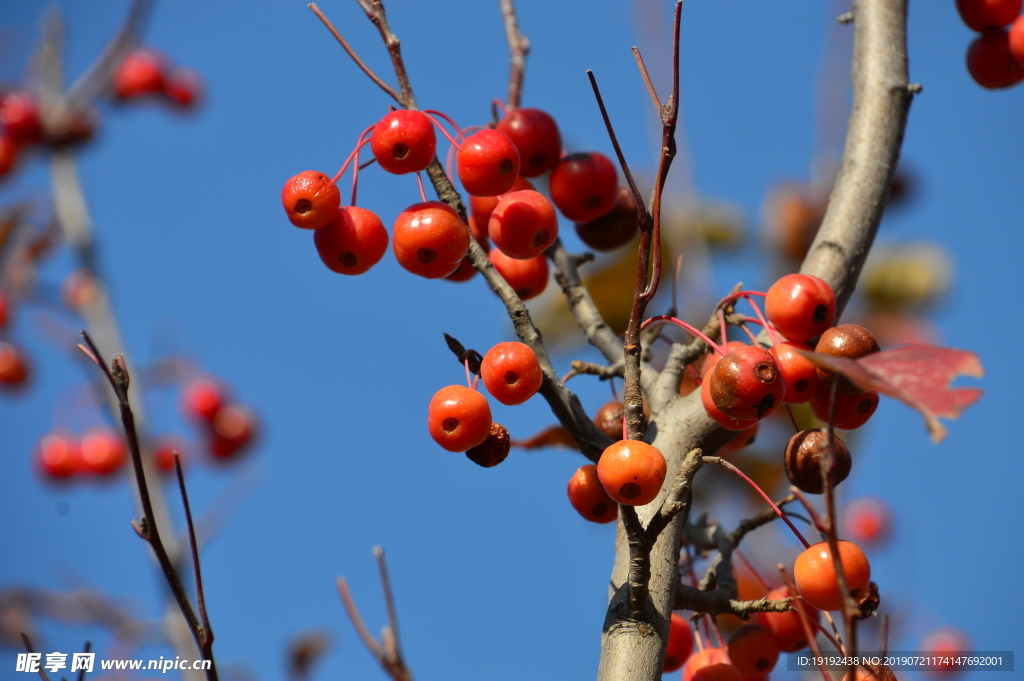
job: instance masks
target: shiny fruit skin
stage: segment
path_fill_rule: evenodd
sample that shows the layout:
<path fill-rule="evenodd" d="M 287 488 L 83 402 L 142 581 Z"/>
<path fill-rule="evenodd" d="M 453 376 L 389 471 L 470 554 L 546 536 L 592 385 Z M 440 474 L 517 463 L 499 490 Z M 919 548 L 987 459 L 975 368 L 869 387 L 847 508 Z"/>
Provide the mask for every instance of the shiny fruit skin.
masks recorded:
<path fill-rule="evenodd" d="M 822 463 L 825 457 L 821 447 L 826 441 L 826 433 L 820 429 L 807 429 L 792 436 L 785 449 L 784 462 L 786 474 L 792 484 L 805 493 L 820 494 L 824 492 L 822 473 Z M 848 477 L 852 466 L 852 459 L 848 448 L 838 436 L 833 435 L 832 441 L 835 460 L 835 472 L 832 478 L 833 487 L 837 486 Z"/>
<path fill-rule="evenodd" d="M 783 376 L 785 387 L 783 402 L 790 403 L 804 403 L 809 401 L 816 393 L 820 385 L 817 372 L 817 367 L 809 360 L 795 350 L 813 351 L 812 347 L 806 343 L 789 341 L 780 343 L 772 347 L 769 351 L 775 359 Z"/>
<path fill-rule="evenodd" d="M 325 226 L 335 219 L 341 202 L 340 191 L 327 175 L 316 171 L 305 171 L 292 177 L 286 182 L 282 191 L 282 202 L 289 219 L 295 226 L 304 229 L 315 229 Z"/>
<path fill-rule="evenodd" d="M 782 652 L 795 652 L 808 647 L 809 643 L 801 622 L 799 614 L 796 610 L 776 613 L 756 613 L 755 621 L 771 631 L 779 647 Z M 792 597 L 788 587 L 783 586 L 768 593 L 765 598 L 774 600 Z M 820 621 L 820 612 L 805 601 L 803 608 L 812 626 Z"/>
<path fill-rule="evenodd" d="M 834 427 L 845 430 L 852 430 L 860 427 L 866 423 L 877 409 L 879 401 L 879 396 L 877 392 L 870 391 L 862 394 L 852 395 L 837 395 L 834 419 Z M 820 420 L 827 423 L 829 416 L 829 408 L 831 391 L 823 385 L 811 400 L 810 405 L 813 414 Z"/>
<path fill-rule="evenodd" d="M 504 194 L 491 214 L 488 224 L 488 233 L 490 238 L 498 248 L 508 256 L 518 259 L 530 259 L 538 256 L 555 241 L 558 235 L 558 222 L 554 207 L 544 195 L 532 190 L 521 190 Z"/>
<path fill-rule="evenodd" d="M 749 623 L 738 628 L 730 634 L 728 644 L 728 652 L 731 664 L 745 677 L 763 677 L 772 671 L 777 663 L 780 652 L 778 644 L 770 630 L 763 626 L 755 623 Z"/>
<path fill-rule="evenodd" d="M 443 448 L 452 452 L 463 452 L 482 443 L 488 438 L 492 421 L 490 408 L 485 397 L 478 392 L 463 386 L 453 385 L 438 390 L 431 400 L 428 411 L 428 429 L 432 438 Z"/>
<path fill-rule="evenodd" d="M 391 174 L 402 174 L 418 172 L 426 169 L 434 158 L 436 149 L 436 136 L 433 124 L 427 115 L 419 111 L 399 109 L 384 116 L 374 127 L 370 140 L 371 150 L 380 167 Z"/>
<path fill-rule="evenodd" d="M 714 403 L 710 390 L 711 383 L 706 376 L 700 387 L 702 404 L 708 416 L 725 429 L 735 431 L 743 431 L 748 429 L 757 423 L 757 419 L 747 419 L 741 420 L 732 418 L 723 413 Z"/>
<path fill-rule="evenodd" d="M 814 351 L 819 354 L 850 359 L 856 359 L 880 350 L 879 344 L 872 333 L 867 329 L 857 324 L 845 324 L 830 328 L 824 332 L 815 347 Z M 865 392 L 844 378 L 840 378 L 838 392 L 843 395 L 851 395 L 860 394 Z M 817 374 L 819 380 L 824 387 L 830 388 L 835 378 L 833 373 L 818 367 Z"/>
<path fill-rule="evenodd" d="M 1021 67 L 1024 68 L 1024 14 L 1015 20 L 1008 31 L 1008 43 L 1011 53 Z"/>
<path fill-rule="evenodd" d="M 521 159 L 520 174 L 525 177 L 536 177 L 552 168 L 558 163 L 562 150 L 560 133 L 557 124 L 551 116 L 542 110 L 531 108 L 512 109 L 497 125 L 497 129 L 506 134 L 517 148 Z"/>
<path fill-rule="evenodd" d="M 768 319 L 774 326 L 777 331 L 790 341 L 808 341 L 818 336 L 831 326 L 836 317 L 836 302 L 835 295 L 828 283 L 814 275 L 790 274 L 782 277 L 769 288 L 765 300 L 765 309 Z"/>
<path fill-rule="evenodd" d="M 90 430 L 83 437 L 80 444 L 80 452 L 83 468 L 96 475 L 109 475 L 115 472 L 124 465 L 128 457 L 127 445 L 123 438 L 109 428 L 102 427 Z"/>
<path fill-rule="evenodd" d="M 696 672 L 703 667 L 719 664 L 729 664 L 728 652 L 723 648 L 703 648 L 705 649 L 693 653 L 685 663 L 681 677 L 683 681 L 692 681 Z"/>
<path fill-rule="evenodd" d="M 329 224 L 316 230 L 314 234 L 314 243 L 321 261 L 333 272 L 349 275 L 358 275 L 366 272 L 381 260 L 387 249 L 389 238 L 387 232 L 378 216 L 372 212 L 363 208 L 352 206 L 339 208 L 336 219 Z"/>
<path fill-rule="evenodd" d="M 549 280 L 549 267 L 546 258 L 542 255 L 526 260 L 511 258 L 498 249 L 493 249 L 488 255 L 492 264 L 523 301 L 537 297 L 545 290 Z"/>
<path fill-rule="evenodd" d="M 1014 21 L 1021 11 L 1022 5 L 1022 0 L 956 0 L 956 7 L 963 21 L 968 27 L 977 32 L 982 32 L 988 27 L 1003 27 Z"/>
<path fill-rule="evenodd" d="M 606 448 L 602 454 L 597 465 L 599 479 L 611 498 L 620 504 L 638 506 L 647 504 L 654 500 L 660 491 L 666 474 L 667 463 L 660 451 L 648 444 L 638 440 L 622 440 Z"/>
<path fill-rule="evenodd" d="M 785 383 L 774 357 L 765 349 L 753 346 L 745 346 L 731 352 L 717 362 L 708 377 L 712 399 L 721 412 L 734 419 L 749 420 L 760 420 L 780 404 L 785 393 Z"/>
<path fill-rule="evenodd" d="M 676 613 L 672 613 L 670 623 L 665 655 L 663 672 L 669 672 L 677 670 L 685 663 L 692 653 L 694 642 L 694 636 L 687 619 Z"/>
<path fill-rule="evenodd" d="M 1017 59 L 1011 49 L 1010 36 L 1003 28 L 989 27 L 971 43 L 966 54 L 966 64 L 971 77 L 981 86 L 987 89 L 1000 89 L 1012 86 L 1024 79 L 1024 66 Z"/>
<path fill-rule="evenodd" d="M 501 423 L 491 422 L 488 437 L 479 445 L 466 450 L 466 457 L 483 468 L 489 468 L 498 465 L 506 459 L 510 451 L 511 441 L 507 430 Z"/>
<path fill-rule="evenodd" d="M 519 152 L 507 135 L 497 129 L 484 129 L 468 137 L 461 145 L 456 155 L 457 174 L 467 193 L 474 196 L 496 196 L 511 191 L 519 175 L 520 161 Z"/>
<path fill-rule="evenodd" d="M 820 542 L 806 549 L 797 557 L 793 571 L 797 589 L 804 600 L 819 610 L 835 611 L 843 609 L 843 595 L 839 587 L 828 543 Z M 851 542 L 840 540 L 838 544 L 840 558 L 850 590 L 855 599 L 870 583 L 870 565 L 867 558 L 861 549 Z"/>
<path fill-rule="evenodd" d="M 43 437 L 37 447 L 37 458 L 40 470 L 50 479 L 63 479 L 71 477 L 80 471 L 82 467 L 82 463 L 79 443 L 75 437 L 66 433 L 53 432 Z"/>
<path fill-rule="evenodd" d="M 639 231 L 638 212 L 634 195 L 629 187 L 623 186 L 618 188 L 615 206 L 609 213 L 587 222 L 576 222 L 575 227 L 578 237 L 590 248 L 603 252 L 615 250 L 629 243 Z"/>
<path fill-rule="evenodd" d="M 521 342 L 503 342 L 495 345 L 484 355 L 480 367 L 482 380 L 489 393 L 504 405 L 518 405 L 526 401 L 538 391 L 543 381 L 543 373 L 533 349 Z"/>
<path fill-rule="evenodd" d="M 597 466 L 593 464 L 587 464 L 579 468 L 569 480 L 567 492 L 571 504 L 580 515 L 588 521 L 603 524 L 615 521 L 618 516 L 618 507 L 614 500 L 609 496 L 601 484 L 597 474 Z"/>
<path fill-rule="evenodd" d="M 624 403 L 616 401 L 612 401 L 605 404 L 598 410 L 593 419 L 594 422 L 600 430 L 613 439 L 621 439 L 623 436 Z"/>
<path fill-rule="evenodd" d="M 455 211 L 445 203 L 433 201 L 412 205 L 404 210 L 395 221 L 392 240 L 394 253 L 400 265 L 408 271 L 429 279 L 443 278 L 456 270 L 467 253 L 470 242 L 470 234 L 468 228 Z"/>
<path fill-rule="evenodd" d="M 504 195 L 496 196 L 469 196 L 469 203 L 471 226 L 474 236 L 482 246 L 488 236 L 487 229 L 490 216 Z M 534 185 L 521 174 L 508 193 L 519 191 L 535 189 Z M 481 231 L 485 238 L 481 240 Z M 474 221 L 477 227 L 473 226 Z"/>
<path fill-rule="evenodd" d="M 609 213 L 615 207 L 618 194 L 618 186 L 616 170 L 608 158 L 597 152 L 571 154 L 560 160 L 552 172 L 549 187 L 551 199 L 565 217 L 575 222 L 589 222 Z"/>

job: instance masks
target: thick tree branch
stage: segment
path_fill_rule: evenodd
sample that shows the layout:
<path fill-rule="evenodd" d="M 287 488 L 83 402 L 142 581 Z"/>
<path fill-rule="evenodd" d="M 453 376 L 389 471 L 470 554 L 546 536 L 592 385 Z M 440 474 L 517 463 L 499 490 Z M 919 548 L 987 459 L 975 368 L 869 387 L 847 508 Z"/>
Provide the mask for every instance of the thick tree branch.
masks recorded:
<path fill-rule="evenodd" d="M 581 257 L 568 253 L 559 238 L 548 249 L 546 253 L 555 266 L 555 278 L 562 289 L 570 310 L 576 319 L 588 342 L 600 351 L 607 361 L 613 363 L 622 360 L 623 342 L 606 323 L 596 305 L 587 287 L 583 283 L 577 266 L 582 263 Z"/>

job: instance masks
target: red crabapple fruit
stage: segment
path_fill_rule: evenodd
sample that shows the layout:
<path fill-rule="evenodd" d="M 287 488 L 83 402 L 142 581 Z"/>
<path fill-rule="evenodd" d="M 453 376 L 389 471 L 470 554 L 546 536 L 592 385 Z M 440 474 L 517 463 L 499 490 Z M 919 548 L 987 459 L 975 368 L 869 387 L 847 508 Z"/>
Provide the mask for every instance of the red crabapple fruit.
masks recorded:
<path fill-rule="evenodd" d="M 1011 23 L 1020 14 L 1022 6 L 1022 0 L 956 0 L 956 7 L 964 23 L 974 31 L 981 32 L 988 27 L 1002 27 Z"/>
<path fill-rule="evenodd" d="M 456 211 L 446 204 L 438 201 L 429 201 L 412 205 L 404 210 L 395 221 L 392 241 L 394 253 L 400 265 L 410 272 L 429 279 L 443 278 L 456 270 L 467 253 L 470 242 L 470 234 L 468 228 Z"/>
<path fill-rule="evenodd" d="M 128 99 L 147 95 L 164 93 L 165 87 L 165 68 L 164 61 L 157 53 L 147 49 L 137 49 L 126 57 L 117 68 L 113 78 L 114 90 L 117 97 L 121 99 Z"/>
<path fill-rule="evenodd" d="M 597 152 L 571 154 L 560 160 L 552 172 L 549 187 L 551 199 L 565 217 L 576 222 L 589 222 L 609 213 L 615 207 L 618 195 L 618 184 L 616 170 L 608 158 Z"/>
<path fill-rule="evenodd" d="M 456 157 L 458 176 L 468 194 L 475 196 L 497 196 L 511 190 L 519 176 L 520 162 L 519 153 L 512 141 L 505 133 L 495 129 L 484 129 L 468 137 L 459 148 Z"/>
<path fill-rule="evenodd" d="M 694 643 L 694 636 L 687 619 L 673 612 L 670 619 L 670 624 L 664 663 L 663 672 L 670 672 L 679 669 L 691 655 Z"/>
<path fill-rule="evenodd" d="M 653 446 L 638 440 L 620 440 L 607 448 L 602 454 L 597 465 L 598 476 L 609 496 L 620 504 L 638 506 L 648 504 L 656 498 L 661 489 L 665 477 L 667 465 L 661 452 Z"/>
<path fill-rule="evenodd" d="M 52 432 L 41 439 L 37 448 L 37 457 L 40 471 L 51 479 L 61 479 L 68 478 L 79 472 L 82 465 L 79 444 L 74 436 L 66 433 Z"/>
<path fill-rule="evenodd" d="M 987 89 L 999 89 L 1012 86 L 1024 79 L 1024 67 L 1015 57 L 1011 49 L 1010 34 L 1002 28 L 989 27 L 970 44 L 966 56 L 967 69 L 972 77 L 978 84 Z"/>
<path fill-rule="evenodd" d="M 780 648 L 772 632 L 760 624 L 750 623 L 739 627 L 730 634 L 728 644 L 728 653 L 731 664 L 745 677 L 764 677 L 774 669 L 780 653 Z"/>
<path fill-rule="evenodd" d="M 428 411 L 428 429 L 432 438 L 444 449 L 454 452 L 464 451 L 481 444 L 488 438 L 492 421 L 490 409 L 485 397 L 478 392 L 463 386 L 453 385 L 438 390 L 431 400 Z"/>
<path fill-rule="evenodd" d="M 561 138 L 557 124 L 551 116 L 542 110 L 531 108 L 518 108 L 510 111 L 497 125 L 497 129 L 506 134 L 517 148 L 521 160 L 520 173 L 523 177 L 535 177 L 554 167 L 558 163 L 561 153 Z"/>
<path fill-rule="evenodd" d="M 469 448 L 465 453 L 470 460 L 485 468 L 496 466 L 506 459 L 510 451 L 511 441 L 507 429 L 501 424 L 492 421 L 488 436 L 480 445 Z"/>
<path fill-rule="evenodd" d="M 433 124 L 429 117 L 420 111 L 399 109 L 384 116 L 374 127 L 370 140 L 371 150 L 377 162 L 385 171 L 395 174 L 403 174 L 423 171 L 434 159 L 436 148 L 436 136 Z"/>
<path fill-rule="evenodd" d="M 12 344 L 0 341 L 0 387 L 15 388 L 25 385 L 29 374 L 27 365 L 21 352 Z"/>
<path fill-rule="evenodd" d="M 127 445 L 122 437 L 109 428 L 101 427 L 88 431 L 83 437 L 80 444 L 80 455 L 84 469 L 97 475 L 109 475 L 117 471 L 127 461 L 128 453 Z"/>
<path fill-rule="evenodd" d="M 759 420 L 775 409 L 782 401 L 785 391 L 785 383 L 775 359 L 767 350 L 753 346 L 745 346 L 731 352 L 716 363 L 708 378 L 712 400 L 723 413 L 734 419 Z"/>
<path fill-rule="evenodd" d="M 513 258 L 526 260 L 539 256 L 558 237 L 558 223 L 554 208 L 544 195 L 532 190 L 523 190 L 504 194 L 491 214 L 488 224 L 488 234 L 495 245 L 507 255 Z"/>
<path fill-rule="evenodd" d="M 218 410 L 212 422 L 210 450 L 213 455 L 220 459 L 229 459 L 244 450 L 253 440 L 256 428 L 256 420 L 254 415 L 248 410 L 243 407 L 235 405 L 229 405 Z"/>
<path fill-rule="evenodd" d="M 379 217 L 371 211 L 355 206 L 347 206 L 339 209 L 336 219 L 327 225 L 314 231 L 314 243 L 321 260 L 333 272 L 350 275 L 363 274 L 380 261 L 387 249 L 388 235 Z"/>
<path fill-rule="evenodd" d="M 567 493 L 571 504 L 582 517 L 589 521 L 603 524 L 615 521 L 618 516 L 618 506 L 605 490 L 598 477 L 596 464 L 587 464 L 579 468 L 573 475 L 568 484 Z"/>
<path fill-rule="evenodd" d="M 825 455 L 822 448 L 826 442 L 826 432 L 820 429 L 808 429 L 795 434 L 787 444 L 784 456 L 784 465 L 786 474 L 792 484 L 805 493 L 820 494 L 824 492 L 822 465 Z M 833 434 L 832 441 L 834 461 L 834 473 L 831 477 L 832 486 L 835 487 L 846 479 L 851 471 L 852 459 L 848 448 L 839 437 Z"/>
<path fill-rule="evenodd" d="M 820 385 L 816 366 L 796 350 L 814 351 L 812 347 L 806 343 L 789 341 L 776 344 L 769 351 L 775 359 L 783 376 L 785 387 L 783 402 L 790 403 L 804 403 L 809 401 L 816 393 Z"/>
<path fill-rule="evenodd" d="M 0 123 L 3 127 L 5 136 L 20 144 L 32 144 L 39 141 L 43 135 L 43 127 L 36 99 L 29 92 L 20 91 L 7 93 L 0 101 Z"/>
<path fill-rule="evenodd" d="M 795 652 L 808 647 L 809 643 L 798 612 L 794 610 L 782 612 L 772 612 L 756 613 L 755 621 L 771 631 L 781 651 L 786 652 Z M 765 597 L 771 600 L 790 598 L 791 594 L 788 587 L 783 586 L 768 593 Z M 820 621 L 820 612 L 805 602 L 802 608 L 813 626 Z"/>
<path fill-rule="evenodd" d="M 879 402 L 879 396 L 877 392 L 870 391 L 862 394 L 850 395 L 837 394 L 834 417 L 834 427 L 845 430 L 852 430 L 860 427 L 866 423 L 877 409 Z M 811 410 L 815 417 L 824 422 L 828 422 L 831 391 L 823 385 L 810 401 Z"/>
<path fill-rule="evenodd" d="M 839 586 L 828 542 L 820 542 L 804 550 L 796 559 L 793 571 L 797 588 L 802 598 L 818 610 L 835 611 L 843 609 L 844 597 Z M 840 561 L 842 565 L 851 594 L 855 599 L 870 583 L 870 565 L 866 556 L 856 544 L 841 539 L 838 543 Z"/>
<path fill-rule="evenodd" d="M 587 222 L 576 222 L 575 227 L 578 236 L 588 247 L 598 251 L 610 251 L 621 247 L 630 242 L 638 234 L 639 227 L 637 206 L 634 195 L 629 187 L 623 186 L 618 188 L 616 204 L 610 212 Z"/>
<path fill-rule="evenodd" d="M 304 171 L 286 181 L 282 193 L 282 202 L 289 219 L 293 225 L 305 229 L 316 229 L 327 225 L 335 219 L 340 205 L 341 199 L 339 190 L 327 175 L 316 171 Z"/>
<path fill-rule="evenodd" d="M 526 260 L 511 258 L 498 249 L 492 249 L 488 255 L 491 262 L 496 269 L 516 292 L 520 299 L 525 301 L 538 296 L 545 290 L 549 279 L 549 268 L 546 258 L 542 255 Z"/>
<path fill-rule="evenodd" d="M 790 274 L 779 279 L 768 290 L 765 301 L 765 309 L 768 319 L 779 333 L 791 341 L 808 341 L 820 335 L 833 324 L 836 314 L 836 302 L 835 295 L 828 283 L 814 275 Z"/>
<path fill-rule="evenodd" d="M 484 355 L 480 368 L 482 379 L 489 393 L 504 405 L 517 405 L 526 401 L 538 391 L 543 381 L 543 373 L 533 349 L 520 342 L 503 342 L 495 345 Z"/>

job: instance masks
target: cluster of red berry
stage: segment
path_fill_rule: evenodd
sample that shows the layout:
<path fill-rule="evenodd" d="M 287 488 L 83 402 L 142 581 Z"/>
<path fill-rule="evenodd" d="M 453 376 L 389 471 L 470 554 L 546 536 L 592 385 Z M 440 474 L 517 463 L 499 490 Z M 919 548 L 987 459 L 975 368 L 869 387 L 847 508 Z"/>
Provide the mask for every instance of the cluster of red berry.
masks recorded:
<path fill-rule="evenodd" d="M 1023 0 L 955 0 L 960 15 L 966 25 L 981 34 L 968 46 L 966 61 L 968 70 L 976 82 L 983 87 L 993 89 L 1010 87 L 1024 80 L 1024 16 L 1020 16 Z"/>
<path fill-rule="evenodd" d="M 128 450 L 123 437 L 106 427 L 99 427 L 88 430 L 80 440 L 74 435 L 66 432 L 52 432 L 41 439 L 37 449 L 37 461 L 40 472 L 50 479 L 63 480 L 81 476 L 110 477 L 122 468 L 127 460 Z"/>
<path fill-rule="evenodd" d="M 509 111 L 496 125 L 468 135 L 445 115 L 434 111 L 394 110 L 361 134 L 354 149 L 334 179 L 315 171 L 305 171 L 286 181 L 281 198 L 290 221 L 298 227 L 314 230 L 314 243 L 322 261 L 330 270 L 344 274 L 362 274 L 382 259 L 390 239 L 380 219 L 370 211 L 355 206 L 360 148 L 369 142 L 376 164 L 391 174 L 421 173 L 434 161 L 437 143 L 435 127 L 454 145 L 457 175 L 469 198 L 469 225 L 448 204 L 427 200 L 418 174 L 422 202 L 407 207 L 396 219 L 391 240 L 396 259 L 407 271 L 431 279 L 469 280 L 476 272 L 467 258 L 471 234 L 489 254 L 492 263 L 524 301 L 542 293 L 550 274 L 543 253 L 559 235 L 556 208 L 567 218 L 576 222 L 581 239 L 600 251 L 625 245 L 637 232 L 637 207 L 630 192 L 620 190 L 615 168 L 605 156 L 595 152 L 564 155 L 558 126 L 552 117 L 540 109 L 520 108 Z M 352 205 L 342 207 L 337 182 L 350 165 L 354 163 Z M 529 179 L 550 171 L 550 200 L 535 189 Z M 447 120 L 457 133 L 453 137 L 437 119 Z"/>
<path fill-rule="evenodd" d="M 469 459 L 484 467 L 492 467 L 504 461 L 510 451 L 510 437 L 504 426 L 492 421 L 492 414 L 486 398 L 476 390 L 477 380 L 473 379 L 470 387 L 451 385 L 437 391 L 430 402 L 428 412 L 428 429 L 431 436 L 442 448 L 453 452 L 464 451 Z M 488 391 L 500 403 L 511 406 L 524 403 L 539 390 L 543 381 L 543 374 L 536 356 L 530 346 L 517 342 L 504 342 L 491 347 L 480 363 L 480 377 Z"/>
<path fill-rule="evenodd" d="M 156 96 L 183 109 L 191 108 L 197 103 L 201 92 L 201 81 L 198 75 L 190 69 L 172 66 L 167 57 L 150 48 L 142 48 L 134 51 L 123 60 L 115 72 L 113 80 L 114 95 L 119 101 L 135 100 L 151 96 Z"/>
<path fill-rule="evenodd" d="M 253 443 L 256 430 L 256 420 L 254 414 L 244 406 L 229 402 L 227 391 L 215 380 L 206 377 L 193 380 L 183 387 L 181 404 L 182 410 L 187 419 L 196 424 L 207 442 L 209 452 L 217 459 L 230 459 L 246 450 Z M 157 466 L 162 469 L 167 464 L 162 465 L 158 455 Z M 173 462 L 167 468 L 173 468 Z"/>
<path fill-rule="evenodd" d="M 92 139 L 96 128 L 96 113 L 87 107 L 70 111 L 43 111 L 37 94 L 27 90 L 4 91 L 0 88 L 0 123 L 3 127 L 0 137 L 0 178 L 9 175 L 25 151 L 36 145 L 61 147 L 79 144 Z M 111 85 L 113 98 L 117 101 L 135 100 L 148 95 L 158 95 L 181 109 L 189 109 L 197 103 L 201 88 L 199 76 L 189 69 L 169 68 L 167 59 L 148 49 L 139 49 L 128 55 L 119 65 L 114 74 Z"/>

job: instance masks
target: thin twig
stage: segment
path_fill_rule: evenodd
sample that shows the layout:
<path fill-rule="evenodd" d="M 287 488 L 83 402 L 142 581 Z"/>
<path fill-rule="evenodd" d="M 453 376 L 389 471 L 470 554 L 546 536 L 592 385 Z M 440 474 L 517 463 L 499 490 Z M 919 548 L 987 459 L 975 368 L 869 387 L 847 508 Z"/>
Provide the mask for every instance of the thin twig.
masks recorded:
<path fill-rule="evenodd" d="M 86 669 L 83 665 L 79 670 L 77 681 L 85 681 Z M 83 648 L 83 652 L 87 654 L 91 651 L 91 641 L 86 641 Z"/>
<path fill-rule="evenodd" d="M 345 579 L 339 576 L 336 580 L 337 588 L 344 607 L 349 618 L 364 644 L 375 658 L 379 661 L 383 659 L 381 647 L 379 643 L 366 626 L 352 598 Z"/>
<path fill-rule="evenodd" d="M 394 601 L 393 594 L 386 564 L 383 547 L 375 546 L 373 552 L 377 560 L 382 583 L 382 588 L 385 600 L 390 629 L 396 651 L 400 649 L 400 640 L 398 626 L 397 613 Z"/>
<path fill-rule="evenodd" d="M 196 600 L 198 612 L 202 627 L 202 633 L 200 645 L 205 657 L 211 658 L 214 636 L 207 613 L 202 578 L 198 547 L 179 454 L 174 450 L 173 455 L 176 473 L 183 506 L 192 560 L 196 592 Z"/>
<path fill-rule="evenodd" d="M 801 598 L 797 597 L 793 599 L 793 604 L 797 612 L 808 643 L 815 657 L 819 662 L 819 668 L 825 681 L 831 681 L 832 677 L 824 661 L 820 648 L 817 643 L 815 632 L 812 626 L 809 618 L 804 608 L 803 602 Z M 783 580 L 788 589 L 790 594 L 797 594 L 799 593 L 792 579 L 783 564 L 779 564 L 778 567 Z"/>
<path fill-rule="evenodd" d="M 530 49 L 530 41 L 519 31 L 518 20 L 514 0 L 500 0 L 506 36 L 510 52 L 510 75 L 507 102 L 508 109 L 514 109 L 520 106 L 522 95 L 526 58 Z"/>
<path fill-rule="evenodd" d="M 602 365 L 580 360 L 573 360 L 570 365 L 571 369 L 561 380 L 563 384 L 576 375 L 591 375 L 596 376 L 602 381 L 623 376 L 623 363 L 618 363 L 611 365 Z"/>
<path fill-rule="evenodd" d="M 398 92 L 376 74 L 358 55 L 332 23 L 319 8 L 316 3 L 310 3 L 308 6 L 332 34 L 355 63 L 365 74 L 387 94 L 400 104 L 403 103 L 401 97 Z"/>
<path fill-rule="evenodd" d="M 21 632 L 21 637 L 26 650 L 31 654 L 35 654 L 35 651 L 29 637 L 25 632 Z M 41 678 L 45 681 L 50 681 L 41 661 L 38 672 Z"/>

